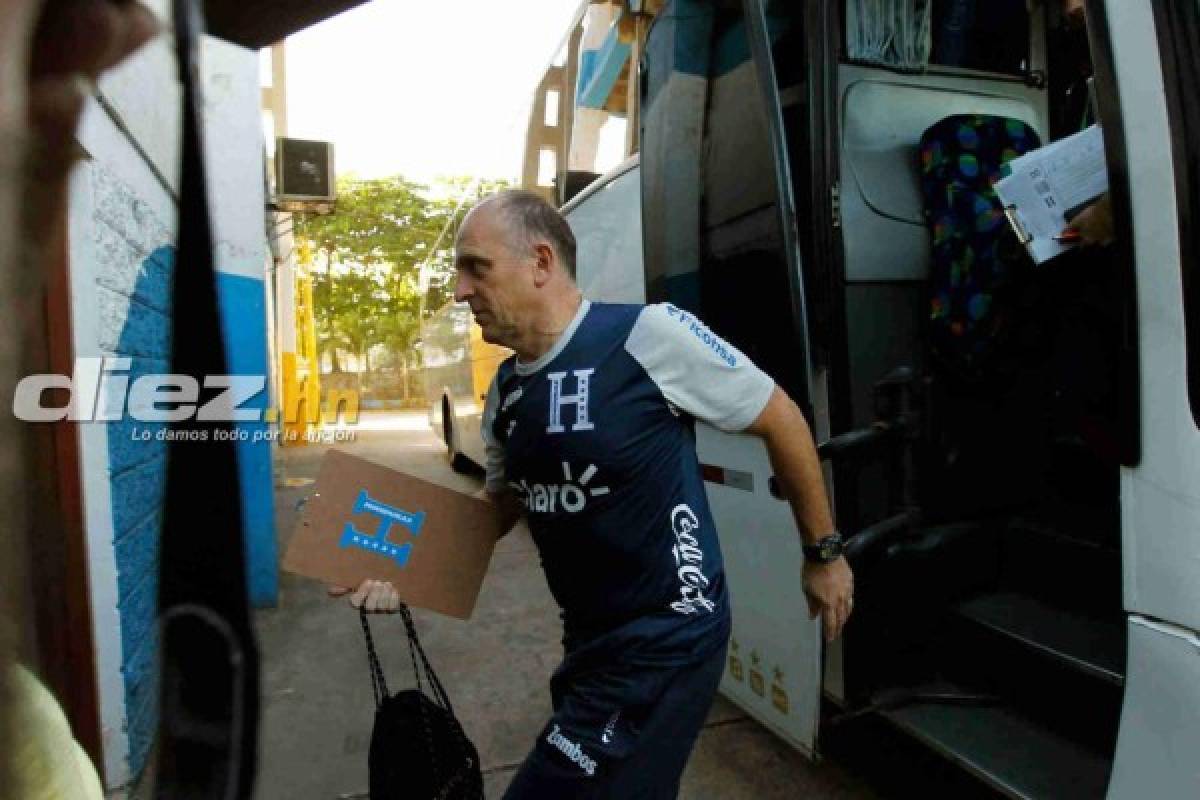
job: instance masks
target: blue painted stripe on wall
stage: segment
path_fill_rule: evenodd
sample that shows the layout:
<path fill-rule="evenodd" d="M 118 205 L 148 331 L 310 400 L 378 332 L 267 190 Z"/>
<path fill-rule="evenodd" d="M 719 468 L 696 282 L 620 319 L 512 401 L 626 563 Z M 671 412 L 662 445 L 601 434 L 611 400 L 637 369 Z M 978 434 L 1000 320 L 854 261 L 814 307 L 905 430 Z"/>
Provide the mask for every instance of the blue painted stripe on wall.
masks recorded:
<path fill-rule="evenodd" d="M 134 777 L 144 768 L 157 725 L 156 694 L 158 556 L 165 482 L 165 444 L 131 437 L 136 423 L 125 419 L 109 424 L 107 431 L 110 493 L 118 587 L 125 694 L 126 729 L 130 744 L 129 765 Z M 168 371 L 170 340 L 170 275 L 174 262 L 174 248 L 166 245 L 155 250 L 138 265 L 135 285 L 116 288 L 124 266 L 111 262 L 98 278 L 97 291 L 102 311 L 101 346 L 117 357 L 131 357 L 130 382 L 147 373 Z"/>
<path fill-rule="evenodd" d="M 127 615 L 131 621 L 142 622 L 148 620 L 152 623 L 148 625 L 122 624 L 122 647 L 124 653 L 134 653 L 153 632 L 157 626 L 153 624 L 156 619 L 159 579 L 158 569 L 152 569 L 140 576 L 122 595 L 120 602 L 123 618 Z"/>
<path fill-rule="evenodd" d="M 153 438 L 158 431 L 166 427 L 166 423 L 144 423 L 128 418 L 122 410 L 122 419 L 108 423 L 109 455 L 109 470 L 113 473 L 118 473 L 154 458 L 165 457 L 166 444 Z M 137 379 L 148 374 L 161 374 L 169 372 L 169 360 L 157 357 L 131 356 L 113 353 L 110 357 L 124 357 L 130 359 L 130 368 L 122 372 L 109 372 L 104 382 L 112 388 L 121 378 L 126 379 L 126 387 L 119 400 L 114 389 L 111 402 L 113 407 L 118 402 L 125 402 L 129 390 Z M 152 438 L 148 441 L 133 438 L 135 431 L 149 431 Z M 112 369 L 110 363 L 105 368 Z"/>
<path fill-rule="evenodd" d="M 146 519 L 152 513 L 161 509 L 165 488 L 165 458 L 155 458 L 146 461 L 137 466 L 112 476 L 111 487 L 114 536 L 118 538 Z M 149 446 L 154 442 L 143 443 Z"/>
<path fill-rule="evenodd" d="M 128 653 L 125 664 L 122 668 L 127 684 L 127 717 L 137 717 L 134 711 L 152 705 L 146 698 L 152 687 L 156 686 L 158 669 L 157 659 L 159 640 L 159 633 L 157 627 L 139 642 L 137 647 Z M 139 727 L 135 724 L 129 728 Z"/>
<path fill-rule="evenodd" d="M 169 247 L 160 247 L 151 253 L 142 263 L 142 272 L 135 286 L 134 299 L 148 306 L 162 311 L 166 314 L 170 314 L 170 290 L 174 259 L 174 249 Z"/>
<path fill-rule="evenodd" d="M 152 437 L 165 423 L 142 423 L 124 419 L 108 424 L 109 481 L 117 573 L 127 728 L 130 746 L 129 764 L 133 775 L 142 773 L 157 728 L 157 585 L 165 482 L 166 444 Z M 116 273 L 103 275 L 97 289 L 104 312 L 100 345 L 116 357 L 131 357 L 130 384 L 143 374 L 169 372 L 170 320 L 170 275 L 175 255 L 172 247 L 160 247 L 141 262 L 134 287 L 116 288 Z M 267 432 L 267 424 L 237 423 L 249 439 L 237 445 L 246 538 L 249 592 L 256 607 L 277 603 L 278 567 L 274 521 L 271 443 L 250 441 L 256 431 Z M 217 288 L 230 373 L 263 376 L 267 373 L 264 283 L 260 280 L 218 273 Z M 268 399 L 265 390 L 245 406 L 265 410 Z M 134 429 L 151 432 L 151 439 L 133 438 Z"/>
<path fill-rule="evenodd" d="M 131 766 L 145 764 L 155 737 L 158 717 L 159 672 L 157 668 L 157 657 L 159 646 L 158 628 L 152 628 L 147 636 L 143 638 L 136 650 L 126 655 L 126 663 L 122 668 L 126 684 L 126 729 L 129 735 L 130 759 Z"/>
<path fill-rule="evenodd" d="M 236 428 L 247 432 L 247 441 L 237 441 L 238 463 L 242 494 L 242 512 L 246 538 L 248 579 L 250 598 L 255 607 L 274 606 L 278 599 L 278 557 L 275 527 L 271 443 L 265 440 L 253 441 L 256 432 L 264 435 L 270 428 L 265 422 L 238 422 Z M 231 374 L 262 376 L 268 375 L 265 318 L 265 289 L 263 280 L 218 272 L 217 286 L 227 353 L 228 369 Z M 266 410 L 268 393 L 265 388 L 242 407 Z"/>
<path fill-rule="evenodd" d="M 115 538 L 116 559 L 118 567 L 118 589 L 120 597 L 127 597 L 137 585 L 141 577 L 157 569 L 160 546 L 160 532 L 162 521 L 161 508 L 156 510 L 129 531 Z"/>
<path fill-rule="evenodd" d="M 109 453 L 109 467 L 111 472 L 118 473 L 131 469 L 152 460 L 165 458 L 166 450 L 166 442 L 154 438 L 160 431 L 166 429 L 166 423 L 145 423 L 127 419 L 109 423 L 108 433 L 110 442 Z M 148 442 L 135 437 L 135 432 L 139 437 L 147 433 L 151 438 Z"/>
<path fill-rule="evenodd" d="M 105 326 L 102 330 L 99 344 L 101 348 L 123 356 L 144 356 L 164 358 L 169 357 L 170 337 L 170 317 L 157 308 L 141 303 L 129 296 L 98 285 L 96 289 L 102 316 L 117 313 L 118 307 L 125 314 L 119 329 L 114 325 Z"/>

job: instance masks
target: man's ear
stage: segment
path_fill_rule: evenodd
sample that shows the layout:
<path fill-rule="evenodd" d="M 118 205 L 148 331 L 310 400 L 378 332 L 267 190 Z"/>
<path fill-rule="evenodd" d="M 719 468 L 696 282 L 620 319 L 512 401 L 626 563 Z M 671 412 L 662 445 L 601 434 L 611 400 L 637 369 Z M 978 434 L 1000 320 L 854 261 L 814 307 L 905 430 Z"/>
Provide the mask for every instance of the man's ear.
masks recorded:
<path fill-rule="evenodd" d="M 549 282 L 557 265 L 557 260 L 553 249 L 548 243 L 540 242 L 534 246 L 534 254 L 536 261 L 533 268 L 535 286 L 541 288 Z"/>

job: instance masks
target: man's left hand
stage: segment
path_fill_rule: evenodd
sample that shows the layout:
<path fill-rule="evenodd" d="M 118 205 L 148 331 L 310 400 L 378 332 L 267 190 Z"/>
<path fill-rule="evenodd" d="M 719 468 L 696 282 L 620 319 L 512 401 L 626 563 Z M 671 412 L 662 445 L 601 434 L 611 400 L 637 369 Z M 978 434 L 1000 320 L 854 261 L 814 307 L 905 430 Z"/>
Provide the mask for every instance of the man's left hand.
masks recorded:
<path fill-rule="evenodd" d="M 809 605 L 810 617 L 815 618 L 820 614 L 825 641 L 831 642 L 840 634 L 853 609 L 854 580 L 852 572 L 844 556 L 827 564 L 805 561 L 802 573 L 802 584 Z"/>
<path fill-rule="evenodd" d="M 327 586 L 327 592 L 330 597 L 342 597 L 353 592 L 349 598 L 350 605 L 357 609 L 362 609 L 370 613 L 393 613 L 399 610 L 401 603 L 399 596 L 391 582 L 372 580 L 364 580 L 357 590 L 353 590 L 347 587 L 332 585 Z"/>

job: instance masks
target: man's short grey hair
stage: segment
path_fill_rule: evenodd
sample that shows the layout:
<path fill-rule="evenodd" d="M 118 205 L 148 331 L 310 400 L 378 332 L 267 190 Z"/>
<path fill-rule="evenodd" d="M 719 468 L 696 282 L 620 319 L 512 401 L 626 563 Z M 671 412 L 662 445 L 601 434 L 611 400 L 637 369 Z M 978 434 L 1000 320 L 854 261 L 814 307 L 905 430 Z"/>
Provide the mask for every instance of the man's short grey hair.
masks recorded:
<path fill-rule="evenodd" d="M 574 279 L 576 270 L 576 241 L 567 221 L 562 214 L 540 195 L 530 190 L 516 189 L 499 192 L 483 201 L 496 204 L 497 208 L 518 231 L 531 249 L 539 239 L 550 244 L 569 275 Z"/>

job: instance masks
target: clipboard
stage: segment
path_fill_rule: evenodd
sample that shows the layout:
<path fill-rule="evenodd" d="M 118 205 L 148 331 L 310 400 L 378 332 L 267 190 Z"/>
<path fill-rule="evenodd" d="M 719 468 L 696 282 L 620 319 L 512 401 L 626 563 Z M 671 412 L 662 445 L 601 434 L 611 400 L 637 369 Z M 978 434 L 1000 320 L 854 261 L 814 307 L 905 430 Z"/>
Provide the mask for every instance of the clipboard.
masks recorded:
<path fill-rule="evenodd" d="M 1024 227 L 1017 212 L 1017 208 L 1015 204 L 1010 204 L 1003 207 L 1005 215 L 1020 244 L 1027 245 L 1032 241 L 1033 237 Z"/>
<path fill-rule="evenodd" d="M 1015 158 L 1003 167 L 1004 176 L 993 185 L 1010 225 L 1035 262 L 1040 264 L 1078 245 L 1057 239 L 1073 216 L 1108 191 L 1108 183 L 1102 131 L 1095 124 L 1081 132 Z"/>

